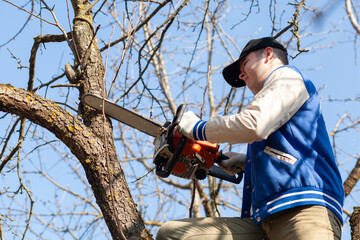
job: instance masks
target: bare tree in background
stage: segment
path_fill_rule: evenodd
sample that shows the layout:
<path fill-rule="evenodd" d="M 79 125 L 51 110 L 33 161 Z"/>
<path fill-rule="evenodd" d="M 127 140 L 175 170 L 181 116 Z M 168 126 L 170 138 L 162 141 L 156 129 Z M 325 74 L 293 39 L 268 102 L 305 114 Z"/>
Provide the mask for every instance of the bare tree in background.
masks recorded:
<path fill-rule="evenodd" d="M 185 103 L 198 114 L 205 118 L 217 114 L 238 113 L 249 101 L 246 89 L 231 89 L 218 80 L 224 65 L 238 57 L 242 44 L 257 35 L 257 29 L 247 29 L 247 23 L 262 10 L 268 13 L 269 18 L 263 20 L 270 35 L 283 34 L 280 38 L 293 53 L 290 57 L 299 57 L 306 51 L 314 52 L 323 45 L 316 42 L 306 48 L 301 44 L 304 37 L 318 37 L 311 32 L 311 26 L 326 18 L 326 11 L 336 3 L 330 2 L 318 8 L 315 1 L 305 5 L 305 1 L 290 1 L 286 6 L 287 14 L 281 11 L 276 0 L 263 7 L 258 1 L 243 2 L 222 0 L 210 1 L 169 0 L 159 1 L 96 1 L 74 0 L 62 3 L 62 12 L 49 1 L 30 1 L 21 6 L 6 0 L 2 0 L 2 4 L 20 10 L 16 13 L 27 17 L 23 25 L 16 34 L 1 45 L 1 50 L 8 48 L 9 59 L 28 75 L 27 79 L 2 79 L 0 86 L 0 110 L 4 112 L 1 118 L 3 130 L 1 142 L 0 239 L 10 238 L 19 239 L 150 239 L 162 223 L 175 217 L 221 216 L 222 212 L 229 212 L 234 216 L 240 214 L 242 193 L 240 187 L 210 177 L 203 181 L 191 181 L 174 177 L 162 179 L 154 175 L 152 160 L 153 147 L 152 138 L 108 118 L 103 114 L 83 105 L 79 100 L 84 93 L 95 93 L 161 122 L 171 120 L 178 104 Z M 358 134 L 359 121 L 348 115 L 343 115 L 331 132 L 335 153 L 341 156 L 342 148 L 336 137 L 346 134 Z M 360 176 L 359 152 L 346 153 L 354 163 L 352 168 L 347 169 L 348 177 L 344 184 L 347 196 L 351 195 Z M 33 27 L 34 22 L 41 24 L 40 33 L 33 33 L 34 40 L 31 49 L 23 49 L 27 54 L 20 57 L 12 46 L 22 46 L 19 38 L 25 29 Z M 66 56 L 61 62 L 61 67 L 50 71 L 45 64 L 38 63 L 41 58 L 62 59 L 58 50 L 57 56 L 46 56 L 50 48 L 62 49 Z M 355 33 L 359 34 L 356 19 L 357 4 L 346 1 L 345 7 Z M 248 39 L 237 39 L 228 33 L 231 26 L 249 32 Z M 223 145 L 222 149 L 244 150 L 244 145 Z M 237 19 L 228 19 L 229 13 L 234 10 L 241 12 Z M 355 102 L 359 99 L 329 99 L 323 101 L 336 102 L 340 101 Z M 323 32 L 324 36 L 341 30 L 336 26 Z M 352 211 L 343 209 L 351 217 Z M 339 164 L 346 160 L 337 158 Z M 55 31 L 44 32 L 50 28 Z"/>

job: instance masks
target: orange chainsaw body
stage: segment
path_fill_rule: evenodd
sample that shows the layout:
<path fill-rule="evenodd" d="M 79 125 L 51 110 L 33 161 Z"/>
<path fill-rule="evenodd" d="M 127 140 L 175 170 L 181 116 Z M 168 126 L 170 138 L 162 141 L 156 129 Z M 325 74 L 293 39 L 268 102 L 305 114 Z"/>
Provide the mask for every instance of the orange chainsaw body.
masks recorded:
<path fill-rule="evenodd" d="M 206 169 L 209 169 L 214 165 L 215 161 L 219 156 L 218 145 L 217 143 L 212 143 L 205 141 L 198 141 L 190 139 L 187 139 L 184 148 L 180 154 L 191 159 L 196 155 L 201 157 L 204 165 L 202 166 Z M 177 162 L 172 172 L 175 174 L 182 174 L 186 171 L 187 167 L 187 165 L 181 162 Z M 181 135 L 178 131 L 176 133 L 173 140 L 173 146 L 176 147 L 180 141 Z"/>
<path fill-rule="evenodd" d="M 167 166 L 172 163 L 170 163 L 176 149 L 184 137 L 175 129 L 167 129 L 155 140 L 154 145 L 155 145 L 154 162 L 157 167 L 157 174 L 162 176 L 170 174 L 187 179 L 197 179 L 201 180 L 205 178 L 208 172 L 214 165 L 219 156 L 218 144 L 205 141 L 198 141 L 187 138 L 180 153 L 171 167 Z M 170 168 L 171 172 L 163 170 Z M 169 130 L 172 134 L 167 134 Z"/>

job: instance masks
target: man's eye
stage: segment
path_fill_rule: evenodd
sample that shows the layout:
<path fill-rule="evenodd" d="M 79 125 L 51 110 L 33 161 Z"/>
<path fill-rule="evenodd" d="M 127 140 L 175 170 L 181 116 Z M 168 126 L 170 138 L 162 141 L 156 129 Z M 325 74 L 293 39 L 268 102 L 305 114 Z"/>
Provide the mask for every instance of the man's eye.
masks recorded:
<path fill-rule="evenodd" d="M 240 70 L 243 71 L 245 66 L 247 62 L 246 59 L 241 65 Z"/>

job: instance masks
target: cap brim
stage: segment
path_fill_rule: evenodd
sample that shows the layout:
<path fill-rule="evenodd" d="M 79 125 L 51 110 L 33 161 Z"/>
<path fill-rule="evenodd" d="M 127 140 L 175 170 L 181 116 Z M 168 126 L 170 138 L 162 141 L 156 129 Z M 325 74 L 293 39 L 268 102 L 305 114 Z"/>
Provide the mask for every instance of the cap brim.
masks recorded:
<path fill-rule="evenodd" d="M 236 61 L 224 68 L 222 73 L 224 78 L 227 82 L 231 86 L 236 88 L 245 86 L 246 85 L 244 81 L 239 78 L 240 72 L 241 74 L 240 67 L 240 59 L 239 59 Z"/>

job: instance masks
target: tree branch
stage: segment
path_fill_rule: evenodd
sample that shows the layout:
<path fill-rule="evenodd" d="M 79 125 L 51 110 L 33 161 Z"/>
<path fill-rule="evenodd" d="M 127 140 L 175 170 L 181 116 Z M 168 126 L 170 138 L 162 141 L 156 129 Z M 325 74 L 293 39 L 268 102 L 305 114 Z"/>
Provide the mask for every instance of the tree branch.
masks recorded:
<path fill-rule="evenodd" d="M 105 50 L 110 46 L 111 47 L 117 44 L 118 43 L 123 41 L 133 34 L 141 29 L 142 29 L 143 26 L 150 21 L 150 19 L 156 15 L 158 11 L 159 11 L 168 3 L 172 1 L 170 0 L 166 0 L 163 2 L 158 4 L 160 5 L 145 19 L 142 23 L 138 25 L 136 29 L 132 30 L 129 34 L 127 34 L 120 38 L 116 40 L 111 43 L 106 45 L 100 49 L 100 51 L 104 51 Z"/>
<path fill-rule="evenodd" d="M 33 89 L 35 73 L 35 68 L 37 51 L 41 43 L 56 42 L 62 42 L 66 40 L 66 36 L 63 34 L 57 35 L 53 35 L 47 34 L 49 35 L 40 35 L 34 38 L 34 43 L 32 47 L 29 61 L 30 63 L 29 75 L 28 86 L 27 91 L 32 91 Z M 66 34 L 71 39 L 72 34 L 70 32 Z"/>
<path fill-rule="evenodd" d="M 360 178 L 360 157 L 359 157 L 356 164 L 349 175 L 344 183 L 345 197 L 349 195 L 356 184 Z"/>
<path fill-rule="evenodd" d="M 119 239 L 118 230 L 115 223 L 118 219 L 124 224 L 125 228 L 124 232 L 127 237 L 133 235 L 147 238 L 151 235 L 144 228 L 143 221 L 131 197 L 131 194 L 126 182 L 124 174 L 119 164 L 113 143 L 112 135 L 108 133 L 106 140 L 103 135 L 95 134 L 90 126 L 88 127 L 52 101 L 44 98 L 34 93 L 13 87 L 9 84 L 0 84 L 0 111 L 8 112 L 26 118 L 50 131 L 65 144 L 81 163 L 84 169 L 95 196 L 114 239 Z M 109 170 L 114 175 L 113 182 L 111 183 L 115 190 L 114 206 L 118 209 L 119 214 L 114 214 L 110 194 L 108 174 Z M 107 168 L 105 163 L 106 155 L 104 148 L 104 141 L 108 141 L 111 166 Z M 95 115 L 92 121 L 103 122 L 101 115 Z"/>
<path fill-rule="evenodd" d="M 355 17 L 354 12 L 352 10 L 352 5 L 351 0 L 347 0 L 345 1 L 346 11 L 348 16 L 351 23 L 353 27 L 356 31 L 359 36 L 360 34 L 360 26 L 357 21 Z"/>

